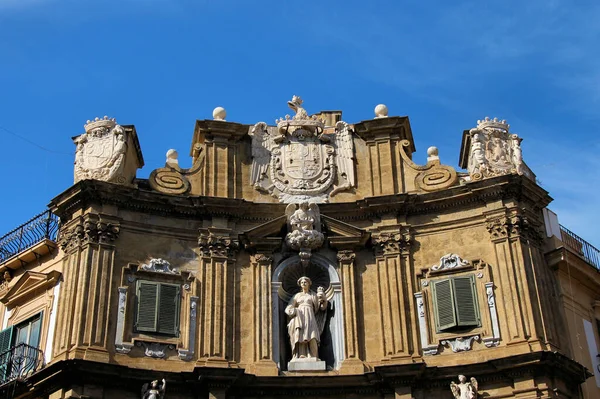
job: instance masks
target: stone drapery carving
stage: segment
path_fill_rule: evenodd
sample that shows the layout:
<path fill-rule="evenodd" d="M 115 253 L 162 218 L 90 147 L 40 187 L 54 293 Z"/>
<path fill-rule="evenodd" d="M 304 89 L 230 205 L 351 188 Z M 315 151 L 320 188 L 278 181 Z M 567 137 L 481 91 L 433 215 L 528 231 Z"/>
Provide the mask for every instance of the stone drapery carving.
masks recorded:
<path fill-rule="evenodd" d="M 270 194 L 285 203 L 296 203 L 309 200 L 318 203 L 327 202 L 330 197 L 341 191 L 353 188 L 356 184 L 354 171 L 355 163 L 352 133 L 347 123 L 337 121 L 334 134 L 324 133 L 324 122 L 315 116 L 309 117 L 302 105 L 302 98 L 293 95 L 293 99 L 287 103 L 296 113 L 293 117 L 287 116 L 276 121 L 277 127 L 268 127 L 265 122 L 259 122 L 251 129 L 253 162 L 251 173 L 251 183 L 256 189 Z"/>
<path fill-rule="evenodd" d="M 478 334 L 474 336 L 466 337 L 458 337 L 453 339 L 443 340 L 439 343 L 445 346 L 449 346 L 453 352 L 468 351 L 472 349 L 472 345 L 474 341 L 479 341 L 480 337 Z"/>
<path fill-rule="evenodd" d="M 96 117 L 94 121 L 89 121 L 84 125 L 85 133 L 75 138 L 74 141 L 77 146 L 75 158 L 74 181 L 76 183 L 81 180 L 92 179 L 118 183 L 123 184 L 128 183 L 126 176 L 123 173 L 127 148 L 127 136 L 125 131 L 121 126 L 117 124 L 115 119 L 106 116 L 102 119 Z"/>
<path fill-rule="evenodd" d="M 298 251 L 303 265 L 308 266 L 312 250 L 316 249 L 321 247 L 324 241 L 324 235 L 320 232 L 321 228 L 319 207 L 314 203 L 302 202 L 298 205 L 294 204 L 289 204 L 286 208 L 286 212 L 288 223 L 288 233 L 286 236 L 286 243 L 293 249 Z"/>
<path fill-rule="evenodd" d="M 190 296 L 189 322 L 188 343 L 188 349 L 178 349 L 178 354 L 180 359 L 188 361 L 192 359 L 194 355 L 195 351 L 196 334 L 197 324 L 197 310 L 199 297 L 195 296 Z"/>
<path fill-rule="evenodd" d="M 149 271 L 153 272 L 169 274 L 179 274 L 176 268 L 171 268 L 169 262 L 160 258 L 153 258 L 146 264 L 141 265 L 141 269 L 145 271 Z"/>
<path fill-rule="evenodd" d="M 167 344 L 155 342 L 151 342 L 137 341 L 136 346 L 144 348 L 144 352 L 145 356 L 156 358 L 166 358 L 166 350 L 174 350 L 175 346 L 171 344 Z"/>
<path fill-rule="evenodd" d="M 435 344 L 430 344 L 428 338 L 428 332 L 427 317 L 425 309 L 425 305 L 422 292 L 418 292 L 414 294 L 416 301 L 417 307 L 417 311 L 420 334 L 421 347 L 424 355 L 434 355 L 438 353 L 439 349 L 439 345 Z"/>
<path fill-rule="evenodd" d="M 458 377 L 459 383 L 451 382 L 450 387 L 455 399 L 476 399 L 478 395 L 478 384 L 477 380 L 473 377 L 468 381 L 464 375 L 459 375 Z"/>
<path fill-rule="evenodd" d="M 166 388 L 166 383 L 165 379 L 162 379 L 162 384 L 159 384 L 159 381 L 157 380 L 152 381 L 150 384 L 147 383 L 142 386 L 141 397 L 143 399 L 164 399 Z"/>
<path fill-rule="evenodd" d="M 462 259 L 459 255 L 455 254 L 446 254 L 440 258 L 440 263 L 431 267 L 431 271 L 439 271 L 456 268 L 468 266 L 471 264 L 467 261 Z"/>
<path fill-rule="evenodd" d="M 318 355 L 318 347 L 320 343 L 320 338 L 325 325 L 327 305 L 328 302 L 323 287 L 318 287 L 316 293 L 310 289 L 312 282 L 310 278 L 304 276 L 299 278 L 297 284 L 301 287 L 301 291 L 293 296 L 285 310 L 290 319 L 288 326 L 288 332 L 292 349 L 292 358 L 287 368 L 293 371 L 295 362 L 309 362 L 313 363 L 309 369 L 325 369 L 325 362 L 319 360 Z"/>
<path fill-rule="evenodd" d="M 491 119 L 487 116 L 485 119 L 477 121 L 477 127 L 469 130 L 470 144 L 467 168 L 471 179 L 475 180 L 513 173 L 533 178 L 532 174 L 523 162 L 522 151 L 520 144 L 522 140 L 518 135 L 509 133 L 510 125 L 507 124 L 505 120 Z"/>
<path fill-rule="evenodd" d="M 133 346 L 131 343 L 123 342 L 123 335 L 125 327 L 125 319 L 127 304 L 127 287 L 118 287 L 119 303 L 116 331 L 115 338 L 115 348 L 118 353 L 126 354 L 130 352 Z"/>
<path fill-rule="evenodd" d="M 408 228 L 404 228 L 398 232 L 382 232 L 373 237 L 372 241 L 375 246 L 377 255 L 379 256 L 384 255 L 393 255 L 405 252 L 409 250 L 412 240 L 412 236 Z"/>

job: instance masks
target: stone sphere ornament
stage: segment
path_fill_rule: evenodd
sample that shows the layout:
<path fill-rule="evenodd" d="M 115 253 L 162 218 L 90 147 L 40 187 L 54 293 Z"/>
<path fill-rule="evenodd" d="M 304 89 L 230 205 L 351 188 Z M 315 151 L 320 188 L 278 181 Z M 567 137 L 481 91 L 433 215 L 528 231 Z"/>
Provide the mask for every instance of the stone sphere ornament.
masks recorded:
<path fill-rule="evenodd" d="M 213 111 L 213 119 L 216 120 L 225 121 L 226 115 L 227 115 L 226 110 L 222 107 L 216 107 Z"/>
<path fill-rule="evenodd" d="M 382 104 L 379 104 L 374 108 L 375 118 L 383 118 L 388 116 L 388 109 L 386 105 Z"/>
<path fill-rule="evenodd" d="M 437 147 L 433 146 L 432 146 L 427 149 L 427 155 L 431 157 L 432 156 L 437 156 L 439 155 L 439 151 Z"/>

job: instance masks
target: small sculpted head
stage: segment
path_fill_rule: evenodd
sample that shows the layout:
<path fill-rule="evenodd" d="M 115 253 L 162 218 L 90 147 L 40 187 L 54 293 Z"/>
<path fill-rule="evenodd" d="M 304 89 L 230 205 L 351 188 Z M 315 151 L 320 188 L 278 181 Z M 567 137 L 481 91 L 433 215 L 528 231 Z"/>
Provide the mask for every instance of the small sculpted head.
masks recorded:
<path fill-rule="evenodd" d="M 305 276 L 298 278 L 297 284 L 303 289 L 301 290 L 308 290 L 312 284 L 312 283 L 311 279 Z"/>
<path fill-rule="evenodd" d="M 460 383 L 465 383 L 467 379 L 466 378 L 464 375 L 459 375 L 458 378 Z"/>

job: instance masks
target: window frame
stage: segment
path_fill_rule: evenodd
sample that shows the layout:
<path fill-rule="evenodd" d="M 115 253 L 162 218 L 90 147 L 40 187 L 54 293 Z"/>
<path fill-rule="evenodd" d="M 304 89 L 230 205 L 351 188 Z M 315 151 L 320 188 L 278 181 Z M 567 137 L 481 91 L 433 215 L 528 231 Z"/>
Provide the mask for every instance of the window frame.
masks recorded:
<path fill-rule="evenodd" d="M 169 283 L 161 281 L 138 279 L 136 283 L 133 329 L 133 332 L 145 334 L 154 334 L 171 337 L 179 337 L 181 333 L 180 331 L 181 325 L 181 314 L 182 288 L 180 284 Z M 155 286 L 154 311 L 154 327 L 139 326 L 140 322 L 140 306 L 143 305 L 140 292 L 142 284 L 149 286 Z M 166 305 L 162 300 L 164 297 L 164 287 L 172 287 L 176 290 L 173 296 L 174 304 L 174 316 L 172 328 L 166 329 L 161 324 L 161 315 Z"/>
<path fill-rule="evenodd" d="M 477 291 L 475 276 L 474 274 L 455 276 L 435 280 L 431 282 L 431 289 L 435 329 L 437 333 L 449 333 L 482 327 L 482 320 Z M 464 303 L 459 305 L 459 300 L 457 297 L 457 290 L 456 281 L 469 280 L 471 298 L 470 296 L 471 309 L 463 309 L 462 313 L 459 309 L 464 307 Z M 440 304 L 444 304 L 442 301 L 446 302 L 445 310 L 451 309 L 452 322 L 447 322 L 443 323 L 440 319 Z M 449 284 L 449 297 L 441 298 L 438 295 L 439 287 L 445 283 Z M 475 320 L 465 320 L 465 316 L 473 316 Z M 464 297 L 464 291 L 459 294 Z M 464 286 L 458 288 L 463 290 Z"/>

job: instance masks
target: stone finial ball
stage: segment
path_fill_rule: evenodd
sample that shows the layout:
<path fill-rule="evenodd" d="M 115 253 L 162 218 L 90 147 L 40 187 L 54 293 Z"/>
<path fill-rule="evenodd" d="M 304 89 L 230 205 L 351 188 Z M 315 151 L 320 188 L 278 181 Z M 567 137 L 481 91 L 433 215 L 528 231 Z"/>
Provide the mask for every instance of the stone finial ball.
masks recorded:
<path fill-rule="evenodd" d="M 213 111 L 213 119 L 216 120 L 225 120 L 226 116 L 226 110 L 222 107 L 216 107 Z"/>
<path fill-rule="evenodd" d="M 376 119 L 377 118 L 387 117 L 388 115 L 388 109 L 386 105 L 382 104 L 378 104 L 375 108 L 374 111 Z"/>
<path fill-rule="evenodd" d="M 178 152 L 174 149 L 169 149 L 166 154 L 167 160 L 176 160 L 178 157 Z"/>
<path fill-rule="evenodd" d="M 427 155 L 431 157 L 432 156 L 437 156 L 439 155 L 439 151 L 437 147 L 433 146 L 432 146 L 427 149 Z"/>

